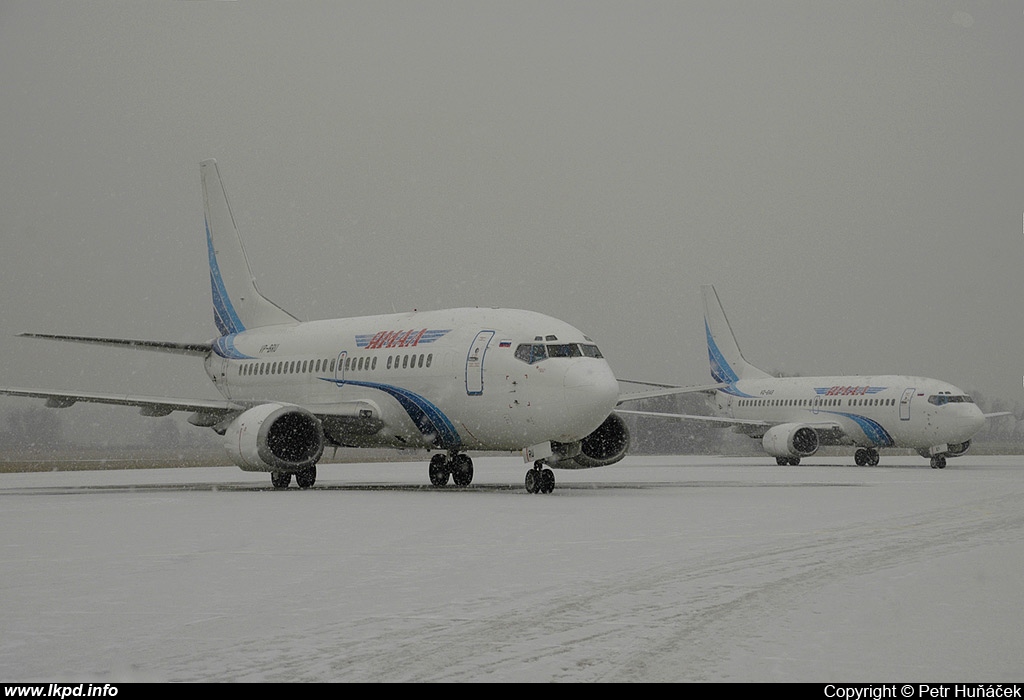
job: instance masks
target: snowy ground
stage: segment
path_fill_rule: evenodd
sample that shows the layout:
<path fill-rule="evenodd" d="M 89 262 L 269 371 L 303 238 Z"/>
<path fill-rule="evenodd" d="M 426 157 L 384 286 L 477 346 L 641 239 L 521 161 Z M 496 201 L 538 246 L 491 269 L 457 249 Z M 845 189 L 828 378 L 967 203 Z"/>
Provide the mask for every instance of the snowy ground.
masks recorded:
<path fill-rule="evenodd" d="M 922 458 L 884 458 L 879 468 L 854 468 L 851 459 L 825 458 L 800 467 L 776 467 L 766 459 L 630 458 L 609 468 L 557 474 L 560 485 L 553 495 L 528 495 L 521 486 L 525 468 L 517 458 L 477 458 L 475 484 L 467 490 L 426 489 L 426 464 L 325 465 L 313 491 L 272 492 L 267 477 L 224 468 L 0 474 L 0 681 L 839 681 L 1006 682 L 1024 678 L 1024 458 L 967 456 L 933 471 Z"/>

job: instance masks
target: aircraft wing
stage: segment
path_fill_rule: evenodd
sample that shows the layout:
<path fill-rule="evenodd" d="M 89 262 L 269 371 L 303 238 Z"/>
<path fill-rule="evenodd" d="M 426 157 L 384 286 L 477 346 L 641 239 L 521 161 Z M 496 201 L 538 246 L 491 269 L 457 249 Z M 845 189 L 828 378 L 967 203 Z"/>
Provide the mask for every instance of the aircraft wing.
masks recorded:
<path fill-rule="evenodd" d="M 617 413 L 708 422 L 717 423 L 723 426 L 732 426 L 739 432 L 759 437 L 767 429 L 780 423 L 753 419 L 743 419 L 727 417 L 630 410 L 615 408 Z M 801 425 L 807 425 L 815 430 L 824 444 L 842 444 L 846 437 L 845 432 L 837 422 L 831 421 L 818 421 L 814 422 L 800 421 Z"/>
<path fill-rule="evenodd" d="M 257 401 L 237 402 L 228 400 L 186 399 L 166 397 L 59 391 L 26 388 L 0 387 L 0 395 L 43 398 L 48 408 L 65 408 L 80 402 L 139 407 L 141 415 L 149 417 L 162 417 L 177 411 L 193 413 L 188 422 L 201 427 L 214 427 L 263 402 Z M 348 401 L 304 406 L 328 427 L 342 431 L 355 425 L 376 430 L 382 425 L 378 408 L 369 402 L 361 401 Z"/>
<path fill-rule="evenodd" d="M 742 419 L 714 416 L 701 415 L 679 414 L 660 412 L 629 410 L 616 408 L 615 411 L 617 413 L 688 420 L 692 420 L 719 423 L 723 425 L 739 425 L 763 427 L 771 427 L 772 423 L 760 420 L 748 419 Z"/>
<path fill-rule="evenodd" d="M 625 383 L 645 385 L 659 388 L 642 391 L 620 394 L 617 405 L 627 402 L 672 395 L 691 393 L 709 392 L 729 386 L 724 383 L 705 385 L 699 385 L 684 387 L 626 380 L 618 380 Z"/>
<path fill-rule="evenodd" d="M 19 337 L 55 340 L 67 342 L 72 342 L 155 351 L 167 353 L 200 356 L 204 356 L 210 352 L 213 346 L 212 342 L 191 343 L 95 337 L 33 333 L 19 333 Z"/>
<path fill-rule="evenodd" d="M 166 397 L 58 391 L 27 388 L 0 387 L 0 395 L 44 398 L 47 406 L 53 408 L 69 407 L 78 402 L 133 406 L 139 407 L 144 416 L 163 416 L 175 411 L 187 411 L 217 416 L 244 411 L 247 406 L 226 400 L 186 399 Z"/>

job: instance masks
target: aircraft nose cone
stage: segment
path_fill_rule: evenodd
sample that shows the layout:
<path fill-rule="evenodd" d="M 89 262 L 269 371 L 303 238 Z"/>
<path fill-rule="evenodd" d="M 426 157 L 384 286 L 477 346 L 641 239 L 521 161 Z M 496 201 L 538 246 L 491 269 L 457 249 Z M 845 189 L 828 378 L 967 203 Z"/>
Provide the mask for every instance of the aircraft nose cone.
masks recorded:
<path fill-rule="evenodd" d="M 603 412 L 602 421 L 612 409 L 618 397 L 619 389 L 618 383 L 606 362 L 597 359 L 587 358 L 575 361 L 567 368 L 564 380 L 566 397 L 570 405 L 592 407 L 599 413 Z"/>
<path fill-rule="evenodd" d="M 980 431 L 986 425 L 986 419 L 979 407 L 976 405 L 971 405 L 971 410 L 969 411 L 965 421 L 970 428 L 972 435 Z"/>
<path fill-rule="evenodd" d="M 956 409 L 952 412 L 953 422 L 950 426 L 951 432 L 949 442 L 960 442 L 969 440 L 985 426 L 987 420 L 978 406 L 974 404 L 951 404 L 946 407 Z"/>

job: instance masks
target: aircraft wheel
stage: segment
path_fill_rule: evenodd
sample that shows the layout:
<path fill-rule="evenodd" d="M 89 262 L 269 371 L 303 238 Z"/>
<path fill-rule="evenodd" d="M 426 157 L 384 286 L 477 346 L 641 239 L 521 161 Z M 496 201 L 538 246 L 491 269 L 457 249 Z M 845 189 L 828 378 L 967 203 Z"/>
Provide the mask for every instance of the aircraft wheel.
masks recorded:
<path fill-rule="evenodd" d="M 464 454 L 459 454 L 453 458 L 451 466 L 453 480 L 455 485 L 461 487 L 469 486 L 472 481 L 474 473 L 473 464 L 471 458 Z"/>
<path fill-rule="evenodd" d="M 880 461 L 880 457 L 877 450 L 873 449 L 866 449 L 867 457 L 867 466 L 871 466 L 873 467 L 878 465 Z"/>
<path fill-rule="evenodd" d="M 296 473 L 296 482 L 297 486 L 304 489 L 312 487 L 315 483 L 316 479 L 316 466 L 313 465 Z"/>
<path fill-rule="evenodd" d="M 867 450 L 860 448 L 855 451 L 855 464 L 858 466 L 866 466 L 868 463 L 868 459 Z"/>
<path fill-rule="evenodd" d="M 545 494 L 552 493 L 555 487 L 555 477 L 553 471 L 549 469 L 542 469 L 539 474 L 539 492 Z"/>
<path fill-rule="evenodd" d="M 271 479 L 273 487 L 277 489 L 285 489 L 290 485 L 292 477 L 291 473 L 278 471 L 271 472 Z"/>
<path fill-rule="evenodd" d="M 437 487 L 442 487 L 447 485 L 451 472 L 447 458 L 442 454 L 436 454 L 431 457 L 428 471 L 431 484 Z"/>
<path fill-rule="evenodd" d="M 944 469 L 946 466 L 946 459 L 943 455 L 938 455 L 931 458 L 931 465 L 933 469 Z"/>
<path fill-rule="evenodd" d="M 534 493 L 538 493 L 540 489 L 540 479 L 539 475 L 541 470 L 532 468 L 526 473 L 525 480 L 525 487 L 527 492 L 532 494 Z"/>
<path fill-rule="evenodd" d="M 789 465 L 789 458 L 783 457 L 777 457 L 776 460 L 778 466 L 785 466 Z"/>

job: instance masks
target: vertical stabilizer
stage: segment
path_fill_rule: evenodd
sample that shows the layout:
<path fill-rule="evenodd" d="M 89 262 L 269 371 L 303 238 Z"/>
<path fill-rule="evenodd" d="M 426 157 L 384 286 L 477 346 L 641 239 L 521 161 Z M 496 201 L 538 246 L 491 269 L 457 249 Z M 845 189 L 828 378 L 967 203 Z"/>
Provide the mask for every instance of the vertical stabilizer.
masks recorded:
<path fill-rule="evenodd" d="M 714 287 L 710 285 L 702 285 L 701 289 L 703 300 L 708 350 L 712 376 L 717 382 L 732 383 L 742 379 L 750 379 L 770 377 L 770 375 L 747 362 L 743 357 Z"/>
<path fill-rule="evenodd" d="M 200 163 L 214 312 L 215 325 L 223 336 L 258 327 L 297 322 L 296 318 L 260 294 L 244 253 L 240 236 L 236 228 L 215 160 L 209 159 Z"/>

